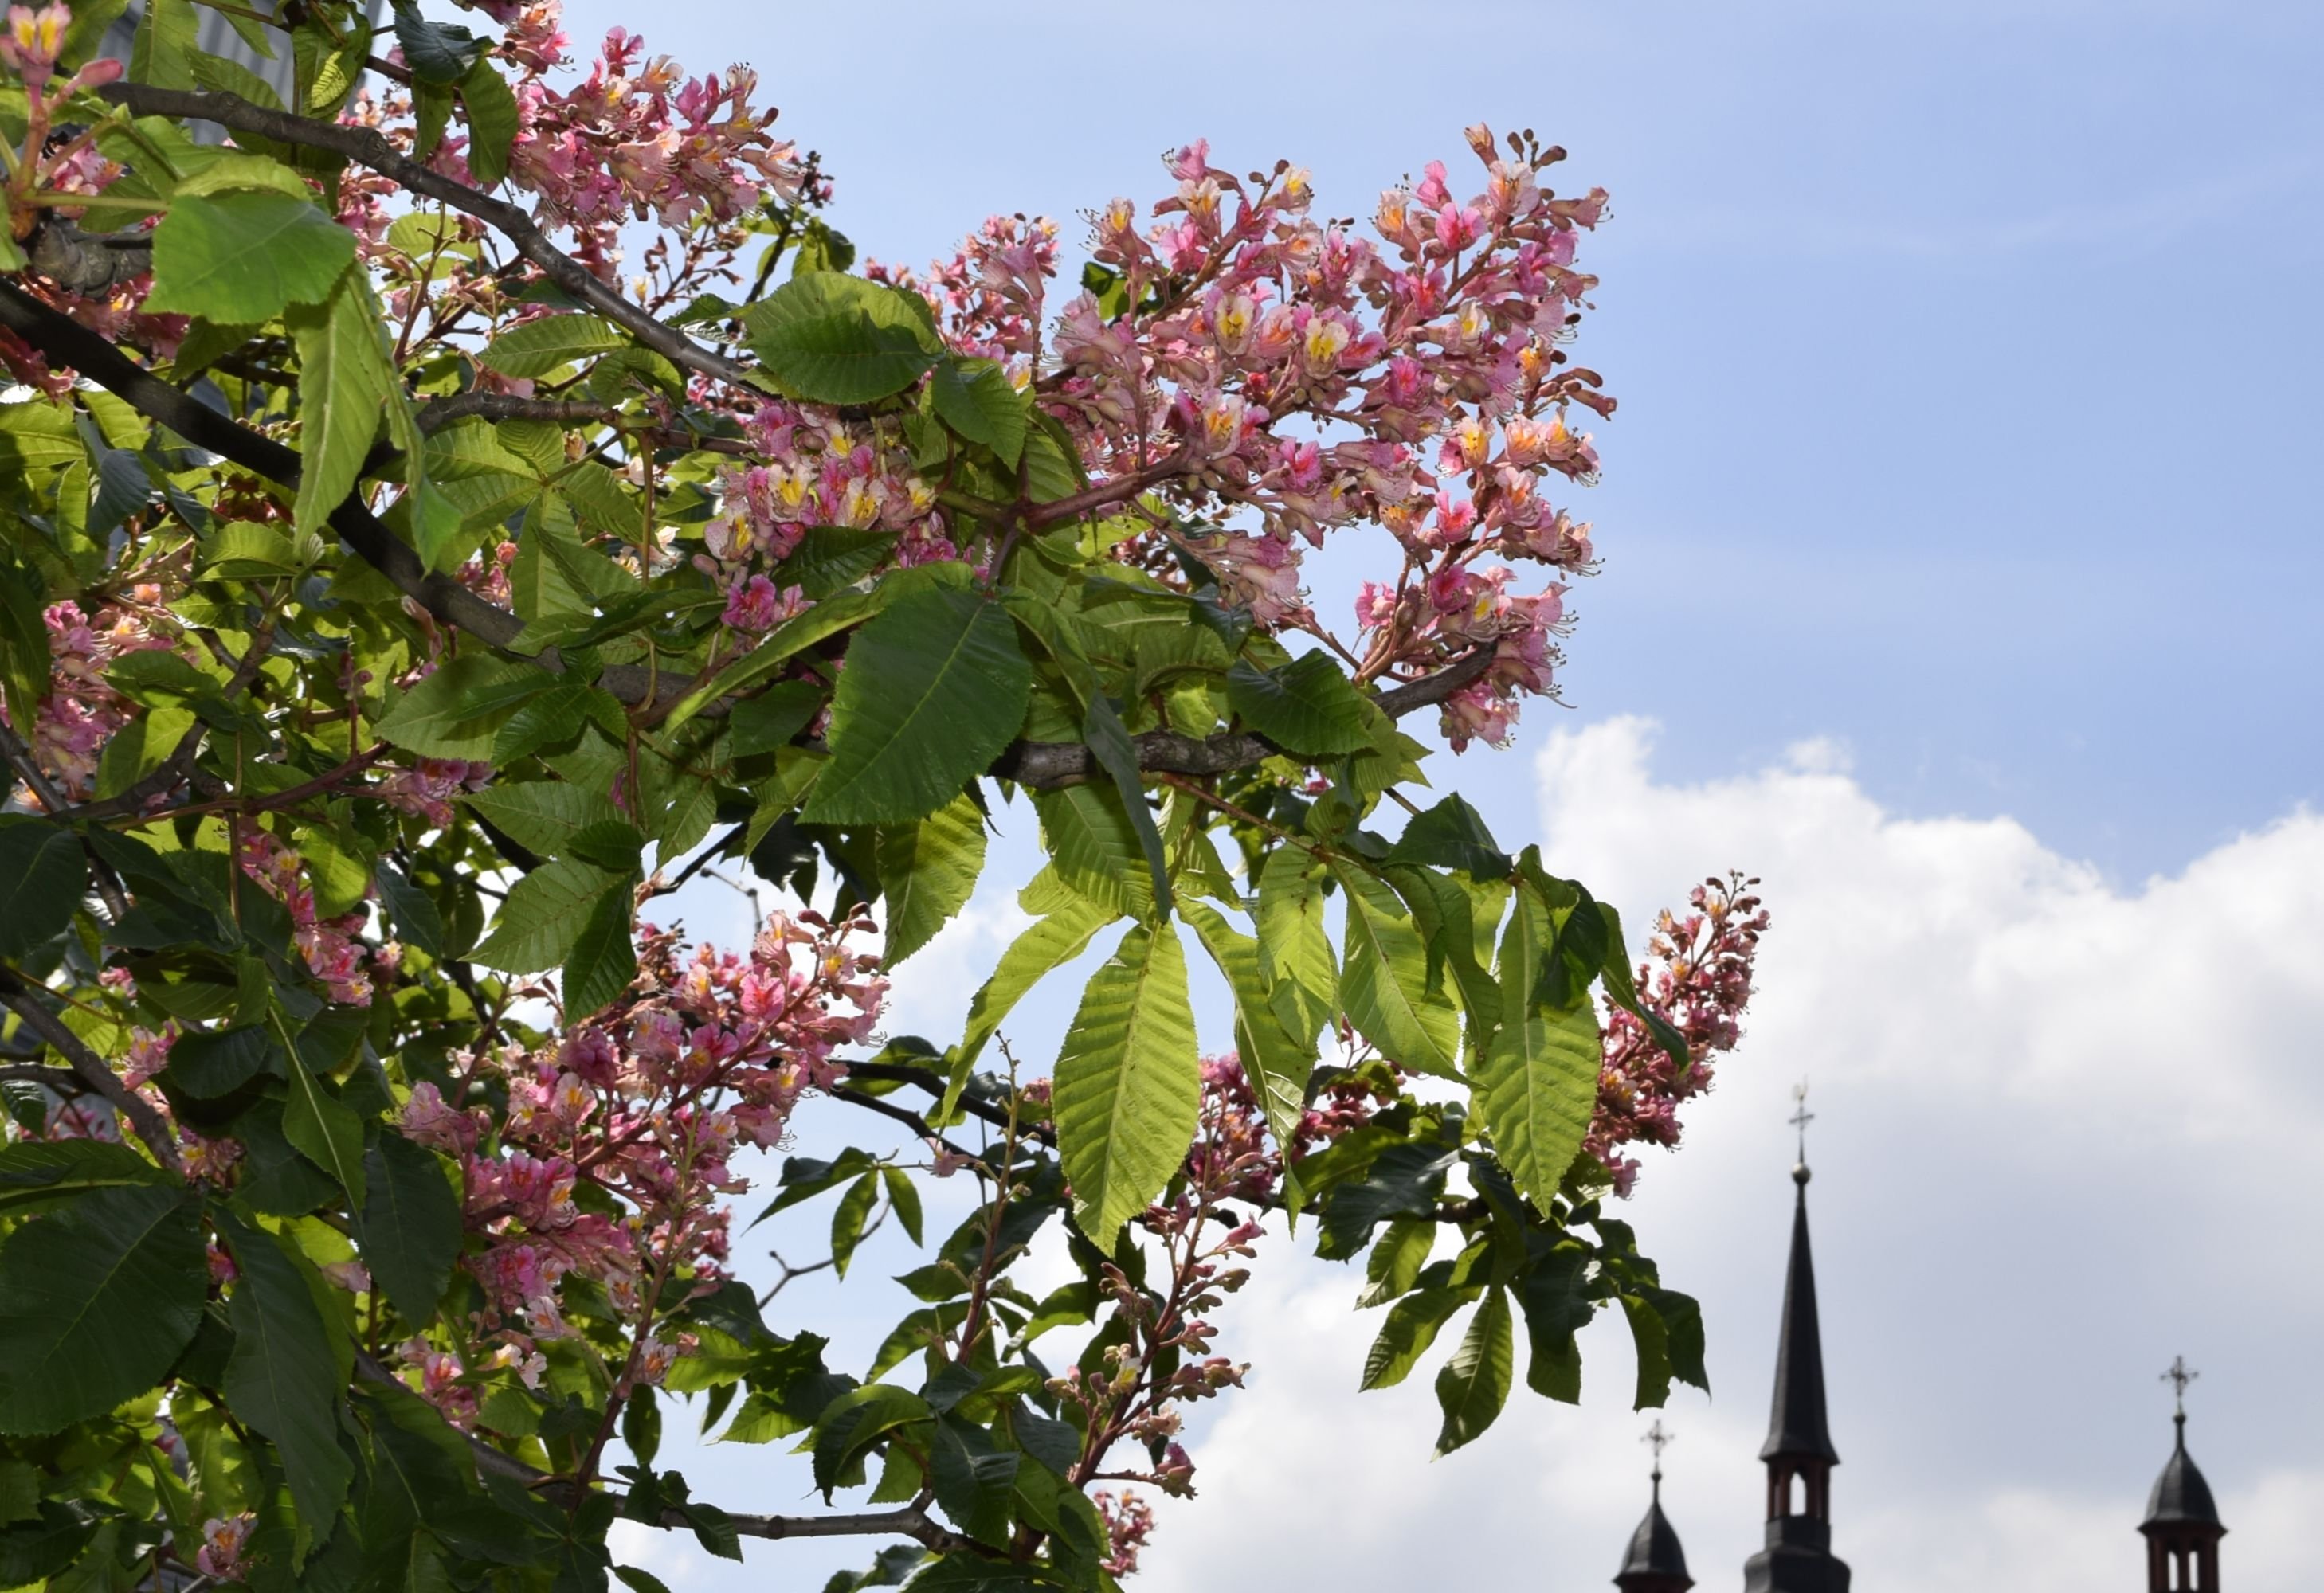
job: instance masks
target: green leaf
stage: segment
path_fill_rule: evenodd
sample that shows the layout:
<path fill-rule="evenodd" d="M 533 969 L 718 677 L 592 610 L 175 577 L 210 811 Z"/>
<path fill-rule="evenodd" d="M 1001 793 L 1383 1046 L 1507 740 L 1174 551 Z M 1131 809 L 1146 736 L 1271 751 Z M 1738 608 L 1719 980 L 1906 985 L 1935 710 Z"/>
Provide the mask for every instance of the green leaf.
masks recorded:
<path fill-rule="evenodd" d="M 339 1183 L 359 1208 L 365 1199 L 362 1119 L 326 1087 L 303 1062 L 294 1058 L 285 1070 L 289 1079 L 282 1119 L 283 1132 L 292 1146 Z M 282 1040 L 286 1049 L 290 1045 L 286 1035 Z"/>
<path fill-rule="evenodd" d="M 1200 1089 L 1200 1062 L 1181 944 L 1174 929 L 1133 925 L 1087 987 L 1055 1069 L 1053 1108 L 1064 1171 L 1073 1188 L 1076 1220 L 1100 1246 L 1109 1246 L 1124 1222 L 1145 1210 L 1178 1168 L 1197 1125 Z"/>
<path fill-rule="evenodd" d="M 1339 991 L 1341 1004 L 1355 1028 L 1390 1059 L 1414 1071 L 1457 1079 L 1458 1017 L 1445 999 L 1428 995 L 1425 948 L 1402 908 L 1389 891 L 1359 870 L 1334 861 L 1332 869 L 1342 886 L 1348 905 Z"/>
<path fill-rule="evenodd" d="M 1537 969 L 1545 954 L 1548 910 L 1530 889 L 1522 890 L 1503 937 L 1499 966 L 1506 1018 L 1472 1068 L 1472 1084 L 1499 1158 L 1521 1191 L 1545 1213 L 1585 1137 L 1596 1103 L 1603 1059 L 1596 1013 L 1586 998 L 1572 1007 L 1554 1007 L 1530 999 Z"/>
<path fill-rule="evenodd" d="M 812 1456 L 815 1485 L 828 1499 L 849 1469 L 873 1444 L 895 1428 L 928 1418 L 930 1411 L 921 1396 L 890 1385 L 874 1382 L 852 1389 L 834 1399 L 816 1420 Z"/>
<path fill-rule="evenodd" d="M 381 1133 L 364 1156 L 369 1199 L 363 1204 L 357 1237 L 365 1266 L 395 1309 L 417 1328 L 432 1321 L 462 1247 L 463 1227 L 459 1202 L 436 1154 L 391 1130 Z"/>
<path fill-rule="evenodd" d="M 517 881 L 495 916 L 492 933 L 470 953 L 477 962 L 510 973 L 536 972 L 560 965 L 574 947 L 599 899 L 620 882 L 617 876 L 578 859 L 558 859 L 534 870 Z"/>
<path fill-rule="evenodd" d="M 1370 1249 L 1367 1262 L 1367 1287 L 1357 1302 L 1359 1308 L 1367 1309 L 1392 1302 L 1412 1289 L 1434 1247 L 1439 1224 L 1429 1219 L 1400 1218 L 1390 1222 Z"/>
<path fill-rule="evenodd" d="M 813 720 L 825 700 L 822 687 L 804 680 L 779 682 L 756 696 L 738 701 L 730 707 L 727 720 L 732 753 L 737 760 L 771 751 L 787 744 Z"/>
<path fill-rule="evenodd" d="M 364 273 L 350 268 L 321 305 L 288 317 L 299 352 L 302 455 L 293 526 L 300 533 L 317 530 L 354 490 L 383 416 L 403 403 L 401 385 L 383 344 L 381 313 Z"/>
<path fill-rule="evenodd" d="M 1260 954 L 1256 942 L 1234 930 L 1222 915 L 1203 902 L 1189 901 L 1184 913 L 1225 979 L 1235 999 L 1235 1033 L 1240 1059 L 1277 1147 L 1295 1146 L 1304 1112 L 1306 1082 L 1317 1057 L 1312 1038 L 1303 1043 L 1286 1033 L 1277 1017 L 1260 968 Z"/>
<path fill-rule="evenodd" d="M 1497 1286 L 1487 1293 L 1452 1358 L 1437 1376 L 1436 1393 L 1444 1418 L 1434 1452 L 1440 1458 L 1471 1442 L 1490 1426 L 1504 1406 L 1511 1386 L 1514 1361 L 1512 1327 L 1506 1293 Z"/>
<path fill-rule="evenodd" d="M 164 1076 L 170 1083 L 198 1100 L 217 1099 L 234 1092 L 263 1072 L 283 1073 L 286 1055 L 266 1024 L 256 1023 L 221 1030 L 197 1030 L 185 1034 L 172 1045 Z"/>
<path fill-rule="evenodd" d="M 1016 470 L 1028 435 L 1029 400 L 1017 391 L 1003 368 L 992 361 L 947 358 L 936 365 L 928 391 L 937 414 L 948 427 L 968 441 L 991 447 L 1005 469 Z"/>
<path fill-rule="evenodd" d="M 19 959 L 55 936 L 69 925 L 87 889 L 87 861 L 77 836 L 59 824 L 28 815 L 0 815 L 0 955 Z"/>
<path fill-rule="evenodd" d="M 1639 1019 L 1684 1077 L 1693 1068 L 1692 1054 L 1684 1036 L 1660 1013 L 1644 1004 L 1636 989 L 1629 958 L 1618 911 L 1609 904 L 1598 901 L 1594 905 L 1605 929 L 1607 946 L 1601 961 L 1600 975 L 1608 998 Z"/>
<path fill-rule="evenodd" d="M 536 666 L 502 661 L 482 653 L 470 653 L 443 666 L 402 695 L 374 728 L 381 738 L 428 757 L 490 760 L 497 729 L 525 700 L 556 686 L 557 678 Z"/>
<path fill-rule="evenodd" d="M 1301 848 L 1285 845 L 1272 850 L 1259 869 L 1256 925 L 1260 974 L 1269 986 L 1270 1002 L 1279 1023 L 1293 1037 L 1310 1044 L 1335 1013 L 1340 974 L 1325 925 L 1324 865 Z"/>
<path fill-rule="evenodd" d="M 1082 784 L 1034 792 L 1034 805 L 1040 820 L 1043 842 L 1058 878 L 1075 891 L 1120 915 L 1147 918 L 1155 916 L 1155 900 L 1135 828 L 1117 792 L 1107 787 Z"/>
<path fill-rule="evenodd" d="M 182 198 L 173 204 L 152 235 L 153 287 L 144 304 L 150 311 L 198 316 L 220 324 L 257 324 L 273 318 L 292 304 L 320 304 L 355 262 L 355 236 L 312 203 L 279 192 L 243 189 Z"/>
<path fill-rule="evenodd" d="M 100 1140 L 22 1140 L 0 1148 L 0 1213 L 24 1214 L 91 1190 L 170 1184 L 171 1176 L 124 1145 Z"/>
<path fill-rule="evenodd" d="M 459 92 L 471 134 L 466 159 L 478 186 L 489 189 L 508 175 L 510 152 L 521 119 L 515 97 L 486 56 L 480 56 L 461 79 Z"/>
<path fill-rule="evenodd" d="M 673 732 L 720 696 L 745 691 L 773 676 L 798 652 L 880 612 L 900 590 L 891 577 L 867 593 L 848 592 L 819 603 L 775 629 L 757 648 L 728 667 L 700 681 L 670 709 L 663 723 L 665 732 Z"/>
<path fill-rule="evenodd" d="M 1080 956 L 1098 931 L 1120 916 L 1077 895 L 1069 895 L 1054 911 L 1034 923 L 1006 948 L 991 976 L 971 1000 L 963 1039 L 954 1055 L 952 1082 L 939 1116 L 946 1116 L 982 1048 L 1019 1000 L 1047 974 Z"/>
<path fill-rule="evenodd" d="M 1510 858 L 1501 852 L 1478 812 L 1456 792 L 1411 819 L 1387 858 L 1388 861 L 1462 870 L 1478 881 L 1507 878 L 1515 867 Z"/>
<path fill-rule="evenodd" d="M 433 900 L 392 864 L 383 862 L 378 866 L 375 876 L 382 903 L 401 941 L 432 957 L 442 958 L 447 945 L 441 916 Z"/>
<path fill-rule="evenodd" d="M 20 1226 L 0 1244 L 0 1433 L 47 1433 L 98 1414 L 158 1384 L 196 1330 L 208 1284 L 197 1195 L 180 1186 L 123 1187 L 95 1189 L 60 1211 Z"/>
<path fill-rule="evenodd" d="M 633 930 L 634 876 L 618 878 L 595 898 L 565 960 L 560 982 L 567 1014 L 572 1021 L 596 1013 L 620 997 L 637 975 Z"/>
<path fill-rule="evenodd" d="M 599 318 L 584 314 L 558 314 L 523 323 L 493 339 L 480 355 L 483 364 L 508 376 L 524 378 L 545 377 L 569 363 L 631 346 L 630 337 Z"/>
<path fill-rule="evenodd" d="M 835 694 L 830 732 L 831 755 L 801 817 L 816 824 L 891 824 L 918 819 L 951 801 L 1007 747 L 1022 720 L 1031 684 L 1031 668 L 1018 647 L 1016 628 L 999 603 L 965 591 L 916 592 L 889 605 L 853 641 Z M 833 280 L 827 272 L 806 280 Z"/>
<path fill-rule="evenodd" d="M 1443 1324 L 1472 1296 L 1469 1291 L 1433 1286 L 1405 1295 L 1394 1302 L 1367 1355 L 1359 1388 L 1369 1391 L 1401 1383 L 1431 1347 Z"/>
<path fill-rule="evenodd" d="M 886 1165 L 881 1169 L 883 1183 L 891 1207 L 899 1221 L 913 1243 L 918 1245 L 923 1242 L 922 1209 L 919 1193 L 906 1169 L 893 1165 Z"/>
<path fill-rule="evenodd" d="M 1277 669 L 1264 671 L 1239 660 L 1227 674 L 1229 705 L 1247 728 L 1285 750 L 1305 756 L 1342 755 L 1369 750 L 1372 745 L 1363 701 L 1331 655 L 1317 649 Z"/>
<path fill-rule="evenodd" d="M 843 526 L 812 526 L 804 530 L 798 542 L 770 573 L 770 579 L 779 590 L 797 585 L 808 599 L 818 602 L 855 585 L 879 566 L 897 543 L 897 532 Z"/>
<path fill-rule="evenodd" d="M 1018 1475 L 1019 1454 L 997 1446 L 991 1432 L 948 1413 L 938 1422 L 930 1447 L 928 1483 L 941 1508 L 964 1533 L 988 1543 L 1003 1544 L 1010 1536 L 1010 1503 Z"/>
<path fill-rule="evenodd" d="M 236 1221 L 228 1222 L 226 1234 L 240 1276 L 227 1308 L 235 1340 L 222 1391 L 237 1418 L 275 1444 L 300 1518 L 314 1544 L 327 1537 L 352 1480 L 355 1468 L 338 1443 L 339 1409 L 344 1384 L 330 1327 L 317 1303 L 303 1261 L 287 1240 Z"/>
<path fill-rule="evenodd" d="M 579 833 L 599 824 L 625 823 L 622 815 L 604 794 L 568 780 L 536 780 L 492 786 L 465 796 L 463 802 L 521 846 L 546 858 L 563 853 Z"/>
<path fill-rule="evenodd" d="M 918 824 L 884 827 L 878 833 L 874 853 L 881 893 L 886 904 L 883 964 L 892 968 L 928 942 L 969 901 L 984 862 L 986 838 L 982 812 L 964 793 Z"/>
<path fill-rule="evenodd" d="M 1518 1283 L 1519 1300 L 1526 1317 L 1530 1352 L 1527 1386 L 1544 1396 L 1570 1404 L 1580 1402 L 1582 1362 L 1574 1335 L 1591 1321 L 1596 1309 L 1587 1291 L 1591 1253 L 1585 1243 L 1571 1238 L 1559 1238 L 1543 1253 L 1531 1257 Z"/>
<path fill-rule="evenodd" d="M 903 391 L 935 365 L 943 350 L 924 301 L 902 290 L 838 272 L 820 272 L 793 277 L 745 315 L 746 340 L 770 376 L 798 397 L 815 402 L 853 405 L 872 402 Z"/>
<path fill-rule="evenodd" d="M 877 1172 L 867 1172 L 853 1182 L 835 1207 L 830 1235 L 831 1254 L 835 1274 L 844 1280 L 854 1251 L 863 1237 L 865 1225 L 881 1191 L 881 1181 Z"/>
<path fill-rule="evenodd" d="M 413 0 L 400 0 L 395 8 L 393 28 L 408 69 L 419 82 L 438 85 L 458 83 L 481 58 L 484 46 L 473 32 L 464 27 L 433 22 L 422 16 Z"/>

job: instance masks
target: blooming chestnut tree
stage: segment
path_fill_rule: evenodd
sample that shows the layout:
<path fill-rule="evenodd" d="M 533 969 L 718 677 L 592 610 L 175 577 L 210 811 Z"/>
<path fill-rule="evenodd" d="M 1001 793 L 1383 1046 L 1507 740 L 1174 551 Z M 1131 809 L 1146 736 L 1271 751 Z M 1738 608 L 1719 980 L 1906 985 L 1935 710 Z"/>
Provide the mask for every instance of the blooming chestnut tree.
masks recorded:
<path fill-rule="evenodd" d="M 1325 220 L 1304 169 L 1234 172 L 1190 143 L 1155 199 L 1107 201 L 1068 280 L 1055 223 L 999 217 L 927 270 L 864 262 L 825 218 L 832 180 L 776 129 L 748 69 L 694 78 L 624 31 L 576 50 L 550 0 L 476 0 L 465 15 L 334 0 L 148 0 L 126 62 L 98 53 L 123 1 L 11 9 L 0 47 L 0 1588 L 654 1588 L 605 1548 L 616 1519 L 687 1533 L 727 1557 L 799 1536 L 862 1535 L 873 1568 L 842 1586 L 1103 1589 L 1135 1570 L 1157 1495 L 1194 1492 L 1189 1411 L 1240 1386 L 1231 1303 L 1257 1257 L 1301 1246 L 1364 1269 L 1359 1307 L 1385 1313 L 1360 1385 L 1402 1380 L 1461 1322 L 1435 1376 L 1443 1453 L 1492 1423 L 1515 1382 L 1578 1398 L 1577 1329 L 1613 1306 L 1636 1336 L 1640 1404 L 1702 1377 L 1702 1321 L 1609 1211 L 1737 1036 L 1765 915 L 1743 878 L 1707 879 L 1634 961 L 1615 913 L 1427 781 L 1448 760 L 1401 727 L 1432 720 L 1452 751 L 1504 742 L 1526 703 L 1555 693 L 1566 583 L 1595 567 L 1590 532 L 1562 503 L 1598 466 L 1584 419 L 1613 406 L 1567 349 L 1592 282 L 1575 262 L 1606 201 L 1548 186 L 1561 151 L 1481 128 L 1358 222 Z M 1024 929 L 940 1036 L 886 1032 L 889 978 L 970 900 L 997 825 L 1038 831 Z M 848 1264 L 883 1224 L 925 1249 L 869 1359 L 797 1320 L 791 1276 Z M 792 1444 L 822 1508 L 770 1515 L 658 1467 L 665 1420 L 736 1442 Z M 762 1294 L 741 1279 L 734 1217 L 816 1205 L 830 1252 Z M 747 946 L 690 940 L 664 898 L 717 867 L 752 872 L 769 908 Z M 1004 1029 L 1028 991 L 1097 951 L 1058 1055 L 1020 1062 Z M 1316 612 L 1303 579 L 1310 558 L 1368 561 L 1354 613 Z M 1231 997 L 1231 1034 L 1197 1036 L 1187 962 L 1207 957 Z M 206 13 L 236 30 L 267 74 L 196 48 Z"/>

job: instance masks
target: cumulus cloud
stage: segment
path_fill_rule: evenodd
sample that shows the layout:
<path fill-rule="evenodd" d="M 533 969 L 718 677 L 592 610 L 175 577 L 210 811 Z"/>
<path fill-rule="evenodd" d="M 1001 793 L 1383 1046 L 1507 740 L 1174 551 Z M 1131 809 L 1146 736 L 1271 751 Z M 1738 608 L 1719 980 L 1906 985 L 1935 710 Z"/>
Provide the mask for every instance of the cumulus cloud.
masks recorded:
<path fill-rule="evenodd" d="M 1969 1593 L 2005 1585 L 2106 1593 L 2143 1585 L 2137 1520 L 2169 1445 L 2169 1401 L 2154 1375 L 2181 1350 L 2206 1372 L 2190 1395 L 2190 1440 L 2231 1526 L 2224 1567 L 2240 1588 L 2292 1593 L 2324 1572 L 2324 1472 L 2312 1459 L 2324 1404 L 2304 1367 L 2324 1325 L 2324 1294 L 2307 1262 L 2324 1209 L 2316 1036 L 2324 1027 L 2324 927 L 2311 899 L 2324 874 L 2324 821 L 2303 813 L 2215 848 L 2176 874 L 2124 891 L 2006 818 L 1907 819 L 1882 810 L 1829 743 L 1803 746 L 1779 767 L 1701 786 L 1655 779 L 1650 724 L 1622 719 L 1555 737 L 1538 763 L 1545 854 L 1644 923 L 1692 878 L 1735 864 L 1759 873 L 1775 917 L 1748 1036 L 1712 1095 L 1692 1109 L 1683 1153 L 1649 1161 L 1633 1213 L 1672 1283 L 1704 1301 L 1715 1398 L 1683 1393 L 1665 1417 L 1680 1434 L 1665 1494 L 1700 1583 L 1731 1586 L 1760 1534 L 1758 1469 L 1791 1193 L 1788 1089 L 1811 1079 L 1812 1202 L 1838 1448 L 1837 1542 L 1865 1584 L 1901 1593 Z M 1259 1368 L 1197 1451 L 1206 1498 L 1167 1515 L 1145 1573 L 1149 1593 L 1292 1581 L 1363 1591 L 1434 1584 L 1457 1552 L 1549 1593 L 1605 1587 L 1645 1499 L 1644 1419 L 1625 1408 L 1630 1368 L 1619 1326 L 1602 1321 L 1584 1338 L 1590 1384 L 1578 1411 L 1519 1395 L 1486 1441 L 1442 1462 L 1426 1459 L 1435 1418 L 1426 1377 L 1383 1395 L 1351 1393 L 1372 1321 L 1349 1311 L 1356 1282 L 1308 1265 L 1271 1268 L 1235 1319 L 1232 1348 Z"/>
<path fill-rule="evenodd" d="M 2324 1031 L 2324 820 L 2304 813 L 2216 846 L 2176 874 L 2123 889 L 2006 818 L 1906 818 L 1886 811 L 1853 779 L 1842 748 L 1807 743 L 1773 768 L 1702 785 L 1656 779 L 1650 723 L 1619 719 L 1554 738 L 1536 766 L 1545 855 L 1620 907 L 1634 935 L 1695 879 L 1734 864 L 1759 873 L 1775 918 L 1747 1040 L 1691 1115 L 1682 1153 L 1649 1158 L 1631 1216 L 1671 1282 L 1703 1301 L 1715 1397 L 1679 1394 L 1665 1495 L 1701 1586 L 1732 1587 L 1761 1533 L 1758 1468 L 1791 1198 L 1790 1087 L 1812 1081 L 1811 1192 L 1837 1445 L 1836 1542 L 1864 1585 L 1896 1593 L 1986 1593 L 1998 1586 L 2113 1593 L 2144 1585 L 2137 1522 L 2170 1443 L 2169 1398 L 2155 1374 L 2181 1351 L 2205 1373 L 2190 1395 L 2190 1440 L 2229 1523 L 2224 1570 L 2247 1593 L 2305 1593 L 2324 1571 L 2324 1470 L 2313 1459 L 2324 1406 L 2308 1363 L 2324 1326 L 2324 1289 L 2310 1262 L 2324 1204 L 2317 1036 Z M 1377 1316 L 1351 1309 L 1360 1277 L 1276 1239 L 1222 1322 L 1222 1349 L 1254 1363 L 1250 1389 L 1213 1405 L 1194 1435 L 1203 1497 L 1163 1504 L 1142 1593 L 1283 1585 L 1400 1593 L 1457 1577 L 1563 1593 L 1605 1588 L 1646 1497 L 1625 1331 L 1604 1320 L 1585 1333 L 1585 1403 L 1554 1406 L 1522 1390 L 1481 1443 L 1433 1464 L 1433 1361 L 1402 1388 L 1360 1396 L 1354 1384 Z M 1031 858 L 1009 852 L 966 915 L 902 971 L 892 1030 L 951 1033 L 971 987 L 1022 922 L 1006 891 Z M 816 1584 L 829 1570 L 869 1561 L 870 1544 L 750 1545 L 747 1568 L 639 1530 L 622 1547 L 681 1590 Z M 738 1509 L 815 1510 L 795 1459 L 727 1447 L 683 1455 L 697 1493 Z M 782 1302 L 846 1345 L 869 1346 L 893 1313 L 890 1294 L 850 1285 Z M 1067 1012 L 1055 1000 L 1026 1014 L 1025 1056 L 1047 1060 Z M 912 1264 L 900 1248 L 858 1263 L 865 1283 Z"/>

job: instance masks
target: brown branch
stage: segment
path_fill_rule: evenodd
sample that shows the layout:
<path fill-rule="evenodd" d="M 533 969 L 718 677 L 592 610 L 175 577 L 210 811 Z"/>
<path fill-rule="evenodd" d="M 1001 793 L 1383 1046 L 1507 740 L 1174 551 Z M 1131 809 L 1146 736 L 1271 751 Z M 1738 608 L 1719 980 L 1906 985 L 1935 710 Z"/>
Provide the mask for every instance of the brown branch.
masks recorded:
<path fill-rule="evenodd" d="M 338 154 L 386 176 L 410 191 L 438 199 L 496 228 L 567 294 L 626 329 L 642 345 L 684 366 L 733 384 L 751 386 L 750 372 L 651 317 L 549 241 L 524 209 L 451 179 L 402 154 L 379 132 L 266 109 L 232 94 L 211 90 L 175 90 L 119 81 L 98 90 L 103 97 L 137 115 L 206 120 L 235 131 Z"/>
<path fill-rule="evenodd" d="M 36 986 L 10 969 L 0 967 L 0 1002 L 17 1013 L 25 1025 L 66 1061 L 86 1088 L 105 1097 L 132 1127 L 162 1166 L 182 1176 L 184 1169 L 168 1124 L 152 1105 L 131 1091 L 112 1069 L 35 998 Z"/>
<path fill-rule="evenodd" d="M 419 410 L 415 419 L 419 430 L 429 435 L 461 419 L 477 415 L 496 419 L 544 421 L 558 424 L 595 421 L 610 422 L 618 417 L 618 410 L 609 405 L 528 398 L 476 391 L 429 401 Z"/>

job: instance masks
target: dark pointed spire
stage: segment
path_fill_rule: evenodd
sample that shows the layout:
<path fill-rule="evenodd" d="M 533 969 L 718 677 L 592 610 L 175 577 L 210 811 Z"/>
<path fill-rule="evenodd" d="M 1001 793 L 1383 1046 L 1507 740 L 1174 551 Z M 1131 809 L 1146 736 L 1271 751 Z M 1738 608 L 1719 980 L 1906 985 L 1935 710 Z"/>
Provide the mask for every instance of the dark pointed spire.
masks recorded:
<path fill-rule="evenodd" d="M 2149 1542 L 2149 1584 L 2151 1592 L 2217 1593 L 2218 1583 L 2218 1544 L 2227 1533 L 2208 1483 L 2186 1449 L 2184 1392 L 2198 1375 L 2180 1357 L 2163 1377 L 2175 1386 L 2174 1448 L 2151 1492 L 2146 1518 L 2139 1528 Z"/>
<path fill-rule="evenodd" d="M 1621 1568 L 1613 1580 L 1623 1593 L 1684 1593 L 1694 1585 L 1686 1567 L 1683 1548 L 1659 1502 L 1660 1452 L 1674 1439 L 1657 1421 L 1642 1441 L 1653 1445 L 1655 1458 L 1651 1476 L 1652 1492 L 1649 1509 L 1634 1533 Z"/>
<path fill-rule="evenodd" d="M 1829 1434 L 1826 1395 L 1812 1250 L 1804 1200 L 1810 1172 L 1803 1160 L 1793 1170 L 1797 1191 L 1780 1331 L 1769 1432 L 1760 1454 L 1764 1461 L 1784 1457 L 1838 1463 L 1839 1457 Z"/>
<path fill-rule="evenodd" d="M 1760 1454 L 1767 1468 L 1768 1493 L 1766 1547 L 1746 1564 L 1746 1593 L 1848 1593 L 1851 1571 L 1831 1550 L 1830 1473 L 1839 1458 L 1829 1435 L 1817 1302 L 1805 1205 L 1805 1190 L 1811 1176 L 1804 1156 L 1804 1127 L 1812 1118 L 1804 1106 L 1804 1082 L 1794 1092 L 1800 1106 L 1791 1121 L 1801 1130 L 1800 1159 L 1792 1171 L 1796 1192 L 1790 1255 L 1781 1323 L 1769 1435 Z"/>

